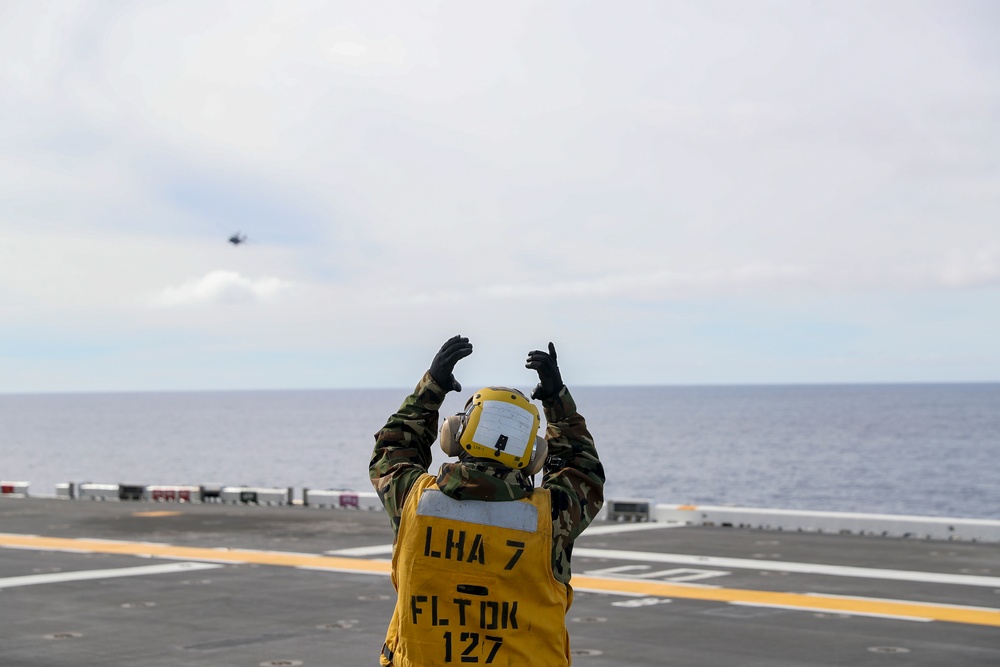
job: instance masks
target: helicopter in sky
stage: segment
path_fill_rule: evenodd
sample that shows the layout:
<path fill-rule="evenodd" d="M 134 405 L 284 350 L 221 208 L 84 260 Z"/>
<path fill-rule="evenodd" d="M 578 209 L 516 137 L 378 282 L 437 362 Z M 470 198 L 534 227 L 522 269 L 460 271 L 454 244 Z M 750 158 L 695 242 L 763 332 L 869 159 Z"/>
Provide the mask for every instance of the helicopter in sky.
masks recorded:
<path fill-rule="evenodd" d="M 247 236 L 238 231 L 230 237 L 228 241 L 235 246 L 245 243 L 247 240 Z"/>

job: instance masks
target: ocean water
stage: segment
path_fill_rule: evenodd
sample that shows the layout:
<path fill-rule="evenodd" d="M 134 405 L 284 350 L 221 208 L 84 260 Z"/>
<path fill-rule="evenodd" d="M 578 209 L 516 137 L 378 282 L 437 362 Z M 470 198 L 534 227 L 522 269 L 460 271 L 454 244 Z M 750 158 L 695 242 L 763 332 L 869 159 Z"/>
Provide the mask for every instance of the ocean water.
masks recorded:
<path fill-rule="evenodd" d="M 697 387 L 571 387 L 596 442 L 608 475 L 607 497 L 640 497 L 662 502 L 1000 519 L 1000 384 L 917 384 Z M 0 480 L 30 482 L 32 494 L 53 494 L 59 482 L 240 485 L 370 490 L 367 467 L 376 432 L 409 391 L 403 389 L 92 394 L 0 395 Z M 459 412 L 465 398 L 450 394 L 441 414 Z M 434 469 L 445 459 L 436 449 Z"/>

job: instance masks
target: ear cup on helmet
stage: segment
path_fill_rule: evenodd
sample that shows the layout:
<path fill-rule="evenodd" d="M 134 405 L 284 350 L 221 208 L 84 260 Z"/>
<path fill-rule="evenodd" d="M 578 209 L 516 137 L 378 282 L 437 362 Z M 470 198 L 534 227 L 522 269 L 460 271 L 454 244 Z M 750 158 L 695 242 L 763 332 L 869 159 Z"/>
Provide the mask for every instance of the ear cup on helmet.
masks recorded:
<path fill-rule="evenodd" d="M 444 418 L 441 426 L 439 442 L 441 448 L 446 455 L 450 457 L 458 456 L 462 449 L 461 445 L 459 441 L 463 425 L 463 415 L 455 415 Z"/>
<path fill-rule="evenodd" d="M 548 449 L 548 440 L 542 437 L 536 435 L 530 461 L 522 471 L 532 476 L 540 472 L 547 457 Z"/>

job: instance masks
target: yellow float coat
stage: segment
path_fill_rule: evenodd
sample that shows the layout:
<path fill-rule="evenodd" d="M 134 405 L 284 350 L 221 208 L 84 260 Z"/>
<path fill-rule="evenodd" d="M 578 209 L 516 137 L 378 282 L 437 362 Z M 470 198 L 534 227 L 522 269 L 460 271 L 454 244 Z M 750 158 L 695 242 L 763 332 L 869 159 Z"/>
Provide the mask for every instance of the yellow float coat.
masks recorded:
<path fill-rule="evenodd" d="M 451 499 L 438 489 L 433 475 L 426 475 L 415 484 L 404 504 L 392 561 L 392 580 L 398 595 L 381 662 L 399 667 L 427 667 L 445 665 L 491 665 L 499 667 L 562 667 L 570 664 L 568 635 L 564 619 L 572 601 L 572 588 L 554 579 L 551 562 L 552 544 L 551 500 L 548 490 L 536 488 L 528 499 L 502 502 Z"/>

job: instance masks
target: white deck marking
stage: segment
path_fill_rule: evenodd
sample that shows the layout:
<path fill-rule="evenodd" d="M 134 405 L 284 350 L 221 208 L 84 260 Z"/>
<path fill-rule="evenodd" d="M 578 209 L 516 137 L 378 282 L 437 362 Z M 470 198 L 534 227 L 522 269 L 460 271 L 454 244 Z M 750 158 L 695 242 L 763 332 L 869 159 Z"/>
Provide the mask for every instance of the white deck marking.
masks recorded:
<path fill-rule="evenodd" d="M 175 563 L 125 568 L 113 568 L 97 570 L 67 572 L 11 577 L 0 579 L 0 589 L 15 587 L 76 581 L 138 576 L 211 569 L 223 566 L 199 562 L 180 562 Z"/>
<path fill-rule="evenodd" d="M 650 571 L 651 565 L 625 565 L 593 570 L 588 570 L 583 573 L 590 576 L 609 577 L 632 577 L 642 579 L 652 579 L 677 583 L 728 576 L 731 572 L 718 570 L 707 570 L 695 568 L 675 568 L 667 570 Z"/>
<path fill-rule="evenodd" d="M 632 532 L 685 527 L 684 523 L 676 523 L 672 524 L 668 523 L 652 522 L 626 523 L 614 523 L 606 525 L 590 525 L 585 532 L 585 536 L 590 536 Z"/>
<path fill-rule="evenodd" d="M 807 592 L 802 594 L 808 596 L 812 596 L 829 600 L 833 599 L 853 601 L 871 601 L 873 598 L 863 596 L 843 595 L 824 593 L 817 593 Z M 994 608 L 970 605 L 963 605 L 944 603 L 933 603 L 938 607 L 959 610 L 978 611 L 976 612 L 989 611 L 997 611 Z M 877 598 L 881 601 L 890 603 L 909 604 L 911 601 L 899 599 L 887 598 Z"/>
<path fill-rule="evenodd" d="M 351 574 L 358 574 L 357 569 L 318 566 L 307 566 L 301 565 L 295 567 L 300 570 L 324 572 L 335 572 Z M 362 573 L 367 575 L 386 576 L 391 576 L 391 571 L 387 569 L 384 571 L 374 571 Z M 386 565 L 390 564 L 390 561 L 370 561 L 385 563 Z"/>
<path fill-rule="evenodd" d="M 364 557 L 380 555 L 391 554 L 393 550 L 392 544 L 386 545 L 379 545 L 364 547 L 347 548 L 336 550 L 325 551 L 324 554 L 334 556 L 341 556 Z"/>
<path fill-rule="evenodd" d="M 39 549 L 34 546 L 27 546 L 3 544 L 1 548 L 8 549 L 19 550 L 36 551 Z M 62 548 L 58 550 L 62 553 L 68 553 L 89 554 L 93 553 L 93 550 L 83 549 Z M 37 537 L 36 535 L 31 537 Z"/>
<path fill-rule="evenodd" d="M 665 563 L 739 569 L 747 569 L 833 576 L 961 585 L 1000 588 L 1000 577 L 872 568 L 797 562 L 731 558 L 707 556 L 589 548 L 576 546 L 574 555 L 582 557 L 620 560 L 649 563 Z M 392 555 L 392 544 L 325 551 L 326 555 L 364 558 L 381 555 Z M 647 530 L 646 526 L 664 528 L 663 524 L 621 524 L 627 530 Z M 598 576 L 614 567 L 586 572 Z M 698 567 L 697 572 L 708 572 Z M 718 576 L 730 573 L 721 571 Z M 592 534 L 592 529 L 588 529 L 587 535 Z"/>
<path fill-rule="evenodd" d="M 600 549 L 576 547 L 573 556 L 642 562 L 665 563 L 734 569 L 748 569 L 834 576 L 974 586 L 998 588 L 1000 584 L 1000 577 L 899 570 L 781 561 L 776 561 L 634 551 Z"/>

